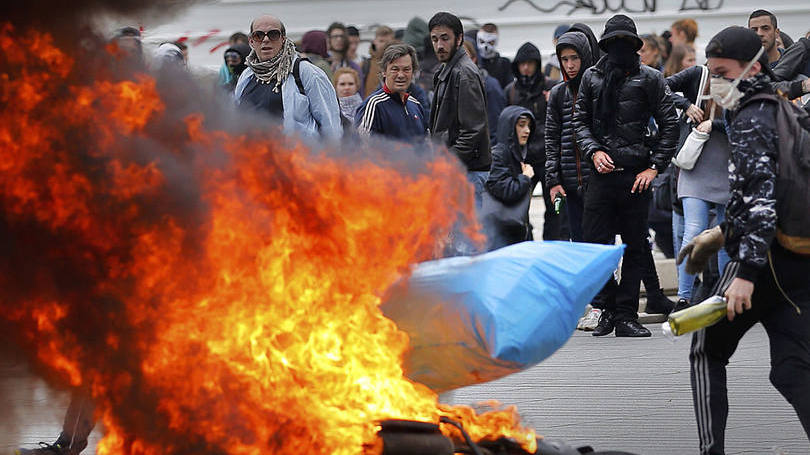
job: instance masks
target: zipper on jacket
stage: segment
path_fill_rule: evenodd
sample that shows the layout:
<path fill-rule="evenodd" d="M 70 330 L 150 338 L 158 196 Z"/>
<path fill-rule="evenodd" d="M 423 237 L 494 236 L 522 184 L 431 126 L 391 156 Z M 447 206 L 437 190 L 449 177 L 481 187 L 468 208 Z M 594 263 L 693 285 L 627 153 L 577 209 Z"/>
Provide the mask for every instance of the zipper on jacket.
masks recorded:
<path fill-rule="evenodd" d="M 576 167 L 578 184 L 581 188 L 583 184 L 581 166 L 581 160 L 580 153 L 576 139 L 576 132 L 574 132 L 573 143 L 575 153 Z M 578 92 L 573 95 L 572 110 L 572 123 L 575 112 L 575 106 L 578 96 Z"/>

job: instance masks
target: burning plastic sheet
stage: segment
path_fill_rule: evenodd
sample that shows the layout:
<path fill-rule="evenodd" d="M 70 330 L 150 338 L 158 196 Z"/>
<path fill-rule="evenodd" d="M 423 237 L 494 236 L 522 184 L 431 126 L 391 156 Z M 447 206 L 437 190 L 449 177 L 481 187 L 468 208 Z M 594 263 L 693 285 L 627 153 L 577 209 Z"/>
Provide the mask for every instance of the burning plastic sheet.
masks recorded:
<path fill-rule="evenodd" d="M 476 257 L 457 257 L 424 263 L 417 266 L 409 280 L 394 287 L 382 308 L 384 313 L 410 335 L 411 347 L 404 366 L 409 377 L 439 392 L 492 380 L 525 369 L 542 361 L 558 349 L 570 338 L 585 307 L 605 283 L 622 256 L 623 247 L 563 242 L 524 242 Z"/>

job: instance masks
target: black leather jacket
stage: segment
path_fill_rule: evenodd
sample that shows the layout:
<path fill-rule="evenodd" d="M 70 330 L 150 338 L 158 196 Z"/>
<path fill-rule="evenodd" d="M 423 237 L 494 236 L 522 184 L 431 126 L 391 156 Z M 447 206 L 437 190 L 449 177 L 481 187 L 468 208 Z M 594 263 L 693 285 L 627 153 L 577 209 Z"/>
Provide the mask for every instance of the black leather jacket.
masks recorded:
<path fill-rule="evenodd" d="M 442 67 L 434 76 L 434 85 L 435 95 L 432 106 L 430 118 L 431 134 L 434 141 L 446 146 L 464 163 L 469 171 L 489 171 L 491 161 L 485 88 L 478 69 L 463 48 L 459 48 L 449 62 Z"/>
<path fill-rule="evenodd" d="M 671 98 L 671 93 L 661 72 L 642 64 L 638 71 L 627 76 L 617 94 L 617 110 L 609 119 L 598 118 L 594 116 L 604 82 L 604 67 L 607 57 L 603 57 L 599 62 L 584 73 L 576 105 L 574 120 L 577 143 L 590 164 L 595 151 L 604 151 L 611 157 L 616 167 L 641 171 L 654 163 L 660 173 L 668 166 L 676 148 L 679 134 L 676 111 Z M 650 118 L 654 118 L 658 126 L 658 136 L 653 140 L 645 140 Z M 610 128 L 611 122 L 615 122 L 614 128 Z"/>

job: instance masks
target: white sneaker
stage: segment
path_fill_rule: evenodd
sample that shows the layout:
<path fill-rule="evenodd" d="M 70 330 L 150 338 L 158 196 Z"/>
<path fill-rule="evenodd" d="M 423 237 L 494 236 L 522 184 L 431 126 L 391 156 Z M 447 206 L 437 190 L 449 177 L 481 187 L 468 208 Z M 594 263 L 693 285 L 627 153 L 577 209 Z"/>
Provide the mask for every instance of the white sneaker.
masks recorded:
<path fill-rule="evenodd" d="M 585 315 L 579 320 L 577 327 L 578 330 L 587 331 L 593 331 L 597 326 L 603 310 L 593 308 Z"/>

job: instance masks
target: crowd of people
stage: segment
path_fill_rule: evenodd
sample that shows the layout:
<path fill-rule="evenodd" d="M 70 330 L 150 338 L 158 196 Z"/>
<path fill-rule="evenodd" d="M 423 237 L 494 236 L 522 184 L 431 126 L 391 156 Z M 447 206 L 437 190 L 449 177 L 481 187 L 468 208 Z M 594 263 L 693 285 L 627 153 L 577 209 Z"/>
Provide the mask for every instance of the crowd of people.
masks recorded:
<path fill-rule="evenodd" d="M 545 65 L 538 47 L 529 41 L 518 48 L 511 61 L 498 52 L 498 27 L 491 23 L 466 32 L 459 18 L 448 12 L 437 13 L 427 22 L 415 17 L 404 30 L 378 26 L 367 57 L 358 56 L 359 29 L 339 23 L 305 33 L 298 43 L 288 37 L 282 20 L 269 15 L 253 18 L 248 34 L 234 33 L 225 52 L 218 84 L 231 95 L 238 109 L 278 118 L 286 131 L 308 138 L 365 141 L 376 136 L 421 147 L 443 147 L 458 158 L 475 193 L 476 208 L 489 237 L 488 250 L 533 238 L 527 210 L 537 185 L 541 185 L 545 209 L 542 239 L 614 244 L 618 235 L 626 246 L 619 280 L 609 279 L 578 326 L 596 336 L 649 337 L 651 332 L 637 321 L 641 282 L 648 293 L 647 312 L 666 313 L 693 305 L 706 295 L 724 295 L 728 301 L 729 319 L 695 334 L 691 354 L 693 392 L 701 454 L 723 454 L 727 408 L 725 368 L 740 338 L 755 322 L 762 322 L 771 340 L 771 381 L 794 407 L 805 430 L 810 435 L 810 315 L 809 255 L 777 239 L 777 208 L 786 196 L 775 189 L 780 174 L 778 104 L 766 98 L 776 93 L 800 105 L 810 91 L 810 34 L 795 41 L 779 30 L 777 17 L 765 10 L 753 11 L 745 26 L 732 26 L 714 34 L 705 50 L 695 48 L 698 26 L 694 19 L 680 19 L 660 35 L 639 35 L 632 18 L 618 14 L 607 21 L 599 37 L 585 24 L 560 25 L 554 32 L 555 55 Z M 655 242 L 667 256 L 688 253 L 678 270 L 678 302 L 669 301 L 661 290 L 651 250 L 651 228 Z M 24 453 L 77 453 L 85 446 L 90 424 L 78 434 L 67 427 L 55 444 Z M 165 43 L 157 49 L 161 61 L 184 62 L 182 43 Z M 696 252 L 713 244 L 723 246 L 695 275 Z M 114 37 L 120 46 L 141 46 L 137 29 L 123 29 Z M 75 422 L 71 414 L 83 407 L 76 403 L 65 421 Z M 470 249 L 448 248 L 449 254 Z"/>

